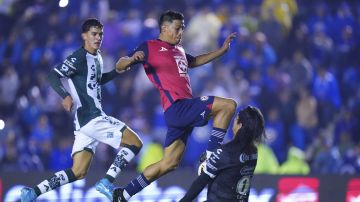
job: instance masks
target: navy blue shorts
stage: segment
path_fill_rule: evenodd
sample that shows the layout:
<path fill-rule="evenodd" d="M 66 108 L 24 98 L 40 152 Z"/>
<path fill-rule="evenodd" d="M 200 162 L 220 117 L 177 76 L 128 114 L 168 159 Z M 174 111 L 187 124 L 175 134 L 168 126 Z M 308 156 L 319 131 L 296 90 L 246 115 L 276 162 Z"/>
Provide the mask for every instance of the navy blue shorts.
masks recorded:
<path fill-rule="evenodd" d="M 168 128 L 164 146 L 166 147 L 173 143 L 175 140 L 180 139 L 186 144 L 188 137 L 191 133 L 194 127 L 203 126 L 207 124 L 209 115 L 211 111 L 215 96 L 203 96 L 197 98 L 187 99 L 183 99 L 175 101 L 164 113 L 165 118 Z"/>

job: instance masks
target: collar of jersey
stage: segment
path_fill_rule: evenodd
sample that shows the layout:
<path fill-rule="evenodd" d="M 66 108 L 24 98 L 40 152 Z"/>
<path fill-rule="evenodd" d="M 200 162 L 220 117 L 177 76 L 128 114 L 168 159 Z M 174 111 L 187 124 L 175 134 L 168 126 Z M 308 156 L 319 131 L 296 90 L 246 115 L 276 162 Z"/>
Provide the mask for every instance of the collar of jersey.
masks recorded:
<path fill-rule="evenodd" d="M 95 54 L 93 54 L 89 52 L 82 46 L 82 49 L 86 52 L 93 56 L 97 56 L 98 53 L 100 53 L 100 50 L 98 49 Z"/>
<path fill-rule="evenodd" d="M 158 38 L 159 39 L 155 39 L 157 40 L 167 44 L 168 45 L 173 47 L 177 45 L 176 44 L 172 44 L 168 42 L 162 40 Z"/>

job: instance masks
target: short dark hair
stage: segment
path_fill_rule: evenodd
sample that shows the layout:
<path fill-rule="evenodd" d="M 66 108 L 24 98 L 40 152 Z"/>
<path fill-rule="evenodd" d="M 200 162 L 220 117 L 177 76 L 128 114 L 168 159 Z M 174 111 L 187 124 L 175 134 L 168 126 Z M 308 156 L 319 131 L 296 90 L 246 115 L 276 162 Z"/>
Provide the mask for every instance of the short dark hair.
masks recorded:
<path fill-rule="evenodd" d="M 97 27 L 101 29 L 103 28 L 103 25 L 98 19 L 94 18 L 90 18 L 86 20 L 82 25 L 82 33 L 85 33 L 89 31 L 91 27 Z"/>
<path fill-rule="evenodd" d="M 174 19 L 175 20 L 184 20 L 184 15 L 181 13 L 176 11 L 170 10 L 166 10 L 168 11 L 163 12 L 160 17 L 159 22 L 159 28 L 161 32 L 161 27 L 164 22 L 168 22 L 172 23 Z"/>

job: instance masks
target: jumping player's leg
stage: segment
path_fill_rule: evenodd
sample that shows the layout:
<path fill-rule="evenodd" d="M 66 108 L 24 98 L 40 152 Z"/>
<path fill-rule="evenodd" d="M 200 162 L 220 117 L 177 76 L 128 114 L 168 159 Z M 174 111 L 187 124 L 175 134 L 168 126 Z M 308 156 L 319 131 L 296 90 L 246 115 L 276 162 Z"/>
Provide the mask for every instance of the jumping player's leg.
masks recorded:
<path fill-rule="evenodd" d="M 123 197 L 127 200 L 134 195 L 139 192 L 144 188 L 157 179 L 171 171 L 177 168 L 180 162 L 184 152 L 185 148 L 185 143 L 180 139 L 174 141 L 174 142 L 164 149 L 164 154 L 163 158 L 159 161 L 147 167 L 141 175 L 134 179 L 124 188 L 123 193 Z M 118 189 L 113 192 L 119 191 Z"/>
<path fill-rule="evenodd" d="M 210 135 L 207 150 L 207 157 L 209 157 L 214 150 L 222 144 L 223 140 L 232 118 L 233 117 L 236 110 L 237 105 L 235 101 L 231 99 L 223 98 L 219 97 L 215 97 L 211 110 L 211 118 L 213 118 L 213 128 Z"/>
<path fill-rule="evenodd" d="M 24 187 L 21 191 L 21 202 L 26 202 L 35 200 L 40 195 L 55 189 L 66 184 L 71 183 L 77 180 L 82 179 L 85 177 L 90 166 L 93 155 L 93 153 L 86 150 L 83 150 L 78 152 L 73 155 L 73 165 L 71 169 L 64 170 L 56 172 L 53 176 L 48 179 L 43 181 L 33 188 Z"/>

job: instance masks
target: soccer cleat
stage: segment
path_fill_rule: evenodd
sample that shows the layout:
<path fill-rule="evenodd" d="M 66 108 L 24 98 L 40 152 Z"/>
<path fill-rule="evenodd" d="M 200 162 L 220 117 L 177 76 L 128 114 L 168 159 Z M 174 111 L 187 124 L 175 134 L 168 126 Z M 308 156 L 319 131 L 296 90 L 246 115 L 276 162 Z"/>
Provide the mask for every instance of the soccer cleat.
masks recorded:
<path fill-rule="evenodd" d="M 22 189 L 21 190 L 21 197 L 20 195 L 21 202 L 34 202 L 37 197 L 37 196 L 33 188 L 25 187 Z"/>
<path fill-rule="evenodd" d="M 98 182 L 97 182 L 95 186 L 97 191 L 98 191 L 103 194 L 111 201 L 113 200 L 112 194 L 114 187 L 114 186 L 108 179 L 104 178 L 102 179 Z"/>
<path fill-rule="evenodd" d="M 127 202 L 127 201 L 124 197 L 123 195 L 124 189 L 120 187 L 118 187 L 114 189 L 112 193 L 113 200 L 111 201 L 114 202 Z"/>

